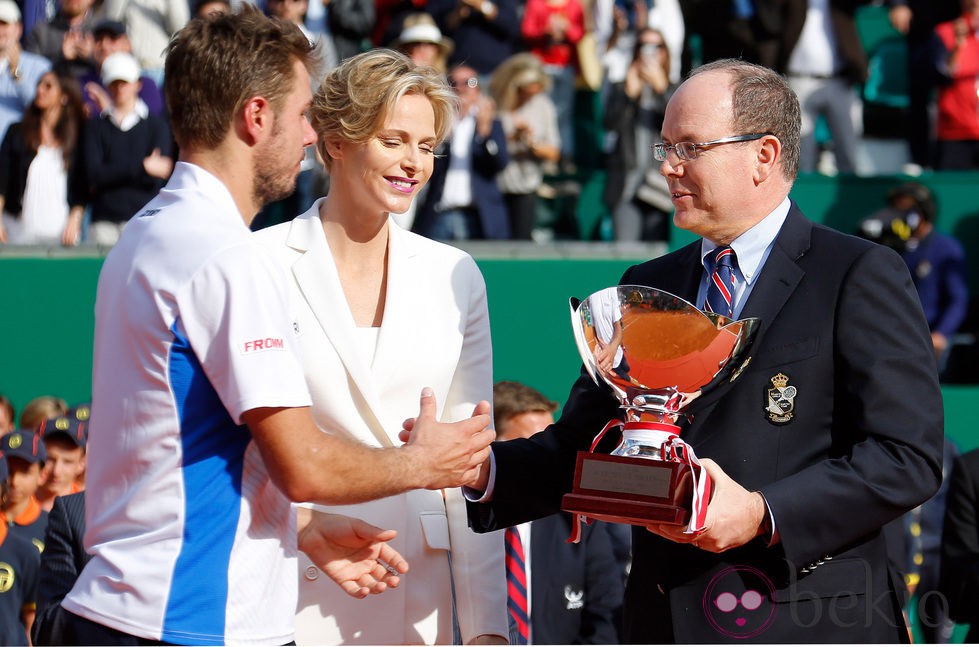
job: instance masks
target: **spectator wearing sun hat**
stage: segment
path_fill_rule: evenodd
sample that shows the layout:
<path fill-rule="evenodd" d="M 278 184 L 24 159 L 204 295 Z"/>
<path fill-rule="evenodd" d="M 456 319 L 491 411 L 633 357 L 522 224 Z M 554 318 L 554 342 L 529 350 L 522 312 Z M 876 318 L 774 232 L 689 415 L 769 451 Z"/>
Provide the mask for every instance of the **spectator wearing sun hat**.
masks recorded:
<path fill-rule="evenodd" d="M 399 36 L 391 45 L 403 52 L 417 64 L 431 66 L 443 73 L 446 72 L 448 59 L 454 48 L 454 44 L 452 40 L 444 36 L 432 17 L 426 13 L 416 13 L 405 16 L 402 30 Z"/>
<path fill-rule="evenodd" d="M 8 433 L 0 437 L 0 453 L 7 461 L 9 473 L 8 482 L 8 495 L 2 507 L 8 531 L 33 544 L 39 552 L 43 551 L 45 530 L 47 523 L 47 512 L 42 509 L 36 497 L 46 459 L 45 447 L 40 437 L 31 430 L 20 429 Z"/>
<path fill-rule="evenodd" d="M 88 425 L 73 416 L 63 415 L 43 421 L 39 430 L 47 455 L 42 484 L 37 493 L 37 497 L 42 509 L 50 511 L 55 497 L 82 491 L 82 487 L 78 482 L 79 475 L 83 473 L 85 468 Z"/>
<path fill-rule="evenodd" d="M 43 57 L 23 50 L 20 45 L 22 35 L 21 12 L 14 0 L 0 0 L 0 141 L 11 124 L 21 120 L 25 109 L 33 102 L 38 81 L 51 67 L 51 63 Z"/>
<path fill-rule="evenodd" d="M 83 134 L 82 157 L 86 174 L 92 220 L 88 239 L 99 245 L 109 246 L 115 243 L 128 220 L 161 189 L 173 168 L 171 132 L 163 117 L 149 113 L 147 106 L 138 96 L 141 72 L 137 60 L 130 54 L 119 51 L 106 58 L 101 67 L 101 82 L 108 90 L 113 104 L 99 116 L 90 119 Z"/>

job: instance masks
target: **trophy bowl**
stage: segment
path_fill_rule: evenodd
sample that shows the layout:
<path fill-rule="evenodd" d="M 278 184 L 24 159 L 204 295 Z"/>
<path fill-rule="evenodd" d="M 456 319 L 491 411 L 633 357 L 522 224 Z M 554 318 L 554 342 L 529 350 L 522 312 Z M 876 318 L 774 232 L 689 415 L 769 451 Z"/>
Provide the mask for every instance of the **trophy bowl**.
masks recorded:
<path fill-rule="evenodd" d="M 680 297 L 654 288 L 635 285 L 622 285 L 599 290 L 584 300 L 570 299 L 571 317 L 576 343 L 587 372 L 597 384 L 608 384 L 624 412 L 623 420 L 613 419 L 596 436 L 590 451 L 578 453 L 572 493 L 564 495 L 561 508 L 577 515 L 576 534 L 582 520 L 595 519 L 635 525 L 668 524 L 687 525 L 687 532 L 702 531 L 711 489 L 710 480 L 691 447 L 680 438 L 679 418 L 687 417 L 682 410 L 700 396 L 736 378 L 750 360 L 748 354 L 761 324 L 757 317 L 735 321 L 713 313 L 705 313 Z M 611 454 L 594 453 L 595 447 L 607 431 L 620 428 L 622 440 Z"/>

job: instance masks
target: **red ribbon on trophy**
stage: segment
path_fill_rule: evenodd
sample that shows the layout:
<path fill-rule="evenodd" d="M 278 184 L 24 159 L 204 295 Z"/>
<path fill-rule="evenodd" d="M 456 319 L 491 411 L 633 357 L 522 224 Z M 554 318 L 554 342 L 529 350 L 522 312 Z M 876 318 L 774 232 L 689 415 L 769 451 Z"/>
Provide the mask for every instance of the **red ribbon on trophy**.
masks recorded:
<path fill-rule="evenodd" d="M 712 482 L 696 455 L 692 447 L 679 437 L 679 428 L 675 425 L 653 422 L 624 422 L 613 418 L 595 437 L 589 451 L 594 452 L 598 444 L 608 431 L 617 428 L 622 430 L 623 437 L 632 436 L 638 431 L 643 445 L 657 446 L 659 450 L 658 460 L 679 462 L 690 467 L 694 475 L 694 486 L 690 490 L 690 515 L 685 534 L 697 534 L 705 530 L 706 513 L 711 494 Z M 569 543 L 580 543 L 583 523 L 590 523 L 591 519 L 581 514 L 576 514 Z"/>

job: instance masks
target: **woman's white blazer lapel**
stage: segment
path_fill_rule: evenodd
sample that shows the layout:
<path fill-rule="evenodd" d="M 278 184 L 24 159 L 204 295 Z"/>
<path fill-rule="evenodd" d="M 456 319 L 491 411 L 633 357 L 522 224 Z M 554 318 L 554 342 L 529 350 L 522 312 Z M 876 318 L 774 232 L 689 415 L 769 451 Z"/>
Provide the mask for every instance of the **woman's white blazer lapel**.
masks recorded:
<path fill-rule="evenodd" d="M 419 323 L 420 318 L 427 318 L 437 313 L 426 312 L 418 313 L 417 292 L 425 289 L 419 270 L 424 259 L 418 257 L 416 247 L 406 232 L 390 221 L 389 229 L 387 292 L 382 326 L 379 335 L 374 367 L 375 382 L 380 393 L 386 393 L 388 385 L 399 383 L 398 377 L 405 371 L 409 371 L 417 377 L 422 368 L 414 365 L 419 355 L 419 344 L 424 343 L 426 331 Z"/>
<path fill-rule="evenodd" d="M 302 336 L 323 334 L 341 360 L 348 376 L 337 376 L 338 380 L 349 378 L 361 395 L 369 410 L 364 412 L 364 420 L 382 446 L 392 446 L 392 441 L 378 419 L 378 412 L 382 411 L 380 398 L 368 364 L 359 352 L 355 337 L 355 323 L 346 300 L 315 204 L 313 209 L 293 220 L 286 244 L 302 253 L 292 266 L 292 272 L 301 295 L 309 307 L 318 325 L 316 330 L 301 331 Z M 307 357 L 303 360 L 315 370 L 316 357 Z"/>

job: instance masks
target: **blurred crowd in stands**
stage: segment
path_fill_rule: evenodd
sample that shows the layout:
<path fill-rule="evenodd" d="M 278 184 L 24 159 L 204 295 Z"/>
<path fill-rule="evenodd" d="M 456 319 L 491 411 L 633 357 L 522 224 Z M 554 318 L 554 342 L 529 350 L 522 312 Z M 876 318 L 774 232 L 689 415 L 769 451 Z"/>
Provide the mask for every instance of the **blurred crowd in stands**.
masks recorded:
<path fill-rule="evenodd" d="M 562 216 L 597 174 L 602 179 L 596 202 L 608 227 L 590 237 L 632 242 L 668 239 L 672 198 L 650 148 L 659 141 L 666 103 L 686 71 L 702 62 L 730 56 L 758 62 L 786 74 L 803 107 L 802 173 L 918 175 L 933 171 L 979 169 L 979 0 L 444 0 L 259 0 L 269 14 L 296 23 L 320 50 L 323 74 L 344 58 L 373 47 L 397 48 L 419 63 L 438 67 L 458 94 L 462 111 L 438 155 L 431 183 L 408 212 L 392 215 L 402 227 L 442 240 L 534 240 L 542 243 L 562 234 Z M 162 95 L 163 51 L 170 37 L 190 19 L 235 10 L 239 0 L 11 0 L 0 0 L 0 245 L 113 245 L 129 218 L 168 180 L 176 155 Z M 937 361 L 947 373 L 955 344 L 976 346 L 961 330 L 979 330 L 970 312 L 964 244 L 934 230 L 939 208 L 924 183 L 900 183 L 886 194 L 886 209 L 868 216 L 857 233 L 897 249 L 907 260 L 932 327 Z M 55 497 L 82 489 L 87 408 L 43 397 L 26 405 L 16 425 L 12 404 L 0 395 L 0 429 L 12 474 L 7 516 L 11 532 L 37 544 L 44 541 L 34 522 L 46 515 Z M 293 218 L 328 190 L 329 179 L 310 148 L 294 195 L 268 206 L 255 220 L 256 229 Z M 871 6 L 888 18 L 889 36 L 871 39 L 858 28 L 858 12 Z M 929 639 L 948 640 L 948 621 L 936 620 L 942 633 Z M 921 524 L 911 519 L 907 531 L 918 538 Z"/>
<path fill-rule="evenodd" d="M 979 36 L 979 3 L 975 0 L 449 0 L 256 0 L 267 13 L 297 24 L 319 48 L 324 74 L 347 56 L 376 46 L 398 48 L 418 62 L 442 69 L 459 93 L 463 110 L 443 151 L 430 186 L 398 223 L 438 239 L 548 240 L 563 237 L 632 241 L 668 239 L 671 198 L 651 154 L 670 95 L 687 69 L 720 57 L 739 57 L 784 72 L 803 103 L 803 173 L 917 175 L 923 171 L 979 168 Z M 166 181 L 176 157 L 161 93 L 164 46 L 188 19 L 234 10 L 242 0 L 0 0 L 0 244 L 48 245 L 113 244 L 125 222 Z M 328 189 L 328 177 L 310 148 L 295 195 L 268 207 L 255 222 L 258 228 L 292 218 Z M 594 209 L 603 211 L 595 231 L 569 233 L 567 211 L 598 180 Z"/>
<path fill-rule="evenodd" d="M 929 175 L 979 168 L 979 0 L 475 0 L 256 0 L 268 14 L 295 23 L 319 49 L 322 75 L 350 55 L 380 45 L 401 50 L 418 63 L 439 68 L 459 95 L 461 111 L 438 154 L 432 179 L 407 212 L 393 215 L 400 226 L 439 240 L 524 240 L 545 243 L 556 238 L 667 242 L 671 233 L 672 197 L 650 149 L 658 141 L 667 101 L 687 70 L 702 62 L 730 56 L 758 62 L 784 73 L 800 98 L 803 112 L 801 175 Z M 234 10 L 242 0 L 0 0 L 0 245 L 112 245 L 129 218 L 166 182 L 176 157 L 162 94 L 163 50 L 171 35 L 190 19 Z M 966 318 L 965 252 L 959 243 L 917 245 L 940 219 L 936 206 L 915 235 L 906 225 L 901 245 L 918 280 L 939 285 L 935 302 L 952 311 L 938 334 L 951 339 Z M 252 225 L 257 229 L 293 218 L 329 189 L 329 177 L 310 146 L 294 194 L 265 208 Z M 941 251 L 949 269 L 919 257 Z M 584 210 L 594 222 L 576 221 Z M 944 205 L 961 214 L 968 206 Z M 868 214 L 850 214 L 853 224 Z"/>

